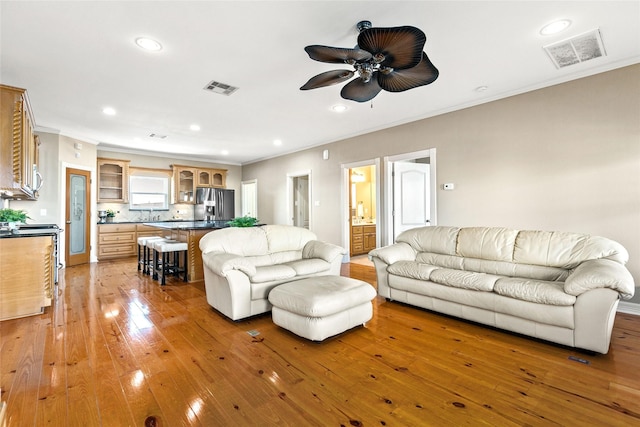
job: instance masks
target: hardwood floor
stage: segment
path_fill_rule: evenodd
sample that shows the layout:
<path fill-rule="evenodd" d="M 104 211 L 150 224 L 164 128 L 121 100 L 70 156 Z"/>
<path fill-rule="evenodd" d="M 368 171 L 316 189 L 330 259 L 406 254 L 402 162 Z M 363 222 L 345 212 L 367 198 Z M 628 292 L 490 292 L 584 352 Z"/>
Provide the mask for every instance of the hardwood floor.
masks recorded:
<path fill-rule="evenodd" d="M 378 298 L 374 302 L 374 318 L 365 325 L 318 344 L 304 340 L 274 325 L 268 314 L 240 322 L 231 322 L 207 306 L 202 283 L 188 284 L 171 279 L 164 289 L 137 271 L 135 258 L 63 269 L 56 299 L 43 315 L 0 322 L 0 384 L 10 426 L 212 426 L 301 425 L 345 426 L 490 425 L 494 426 L 551 425 L 640 425 L 640 317 L 618 313 L 611 348 L 608 355 L 593 355 L 480 326 Z M 342 274 L 375 283 L 374 268 L 347 263 Z M 587 363 L 569 359 L 575 355 Z"/>

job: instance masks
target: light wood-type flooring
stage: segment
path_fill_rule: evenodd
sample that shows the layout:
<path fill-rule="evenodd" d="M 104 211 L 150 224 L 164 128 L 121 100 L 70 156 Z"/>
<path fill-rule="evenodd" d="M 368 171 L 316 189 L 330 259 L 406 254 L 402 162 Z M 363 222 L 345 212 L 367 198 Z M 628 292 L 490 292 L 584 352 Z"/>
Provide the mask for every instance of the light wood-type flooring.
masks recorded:
<path fill-rule="evenodd" d="M 188 284 L 171 279 L 164 288 L 137 271 L 135 258 L 62 269 L 56 300 L 42 315 L 1 322 L 0 379 L 2 401 L 7 403 L 8 426 L 432 426 L 521 426 L 525 425 L 602 426 L 640 425 L 640 317 L 618 313 L 609 355 L 595 355 L 523 337 L 376 298 L 373 319 L 365 325 L 320 343 L 308 342 L 272 324 L 269 314 L 232 323 L 207 305 L 202 283 Z M 375 283 L 373 268 L 345 263 L 342 274 Z"/>

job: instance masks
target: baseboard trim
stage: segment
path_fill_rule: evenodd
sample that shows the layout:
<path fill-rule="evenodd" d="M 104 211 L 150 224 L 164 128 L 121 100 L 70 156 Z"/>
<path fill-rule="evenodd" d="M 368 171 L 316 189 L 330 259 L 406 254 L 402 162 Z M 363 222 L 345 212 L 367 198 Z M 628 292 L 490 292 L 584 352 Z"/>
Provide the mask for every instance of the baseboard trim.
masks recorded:
<path fill-rule="evenodd" d="M 628 314 L 639 315 L 640 317 L 640 304 L 627 302 L 621 302 L 623 301 L 619 302 L 619 303 L 617 311 L 623 313 Z"/>

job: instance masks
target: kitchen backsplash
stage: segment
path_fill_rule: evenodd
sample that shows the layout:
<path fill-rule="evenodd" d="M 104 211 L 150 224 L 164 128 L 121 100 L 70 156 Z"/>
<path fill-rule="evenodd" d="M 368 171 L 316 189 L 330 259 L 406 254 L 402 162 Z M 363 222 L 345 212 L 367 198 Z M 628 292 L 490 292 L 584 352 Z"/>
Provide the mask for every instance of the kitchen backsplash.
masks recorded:
<path fill-rule="evenodd" d="M 98 203 L 96 211 L 94 215 L 95 222 L 99 221 L 97 211 L 110 209 L 117 213 L 113 220 L 115 222 L 142 222 L 159 221 L 182 220 L 193 220 L 194 214 L 194 206 L 185 204 L 171 204 L 169 210 L 155 211 L 141 211 L 137 210 L 129 211 L 129 204 L 109 203 Z"/>

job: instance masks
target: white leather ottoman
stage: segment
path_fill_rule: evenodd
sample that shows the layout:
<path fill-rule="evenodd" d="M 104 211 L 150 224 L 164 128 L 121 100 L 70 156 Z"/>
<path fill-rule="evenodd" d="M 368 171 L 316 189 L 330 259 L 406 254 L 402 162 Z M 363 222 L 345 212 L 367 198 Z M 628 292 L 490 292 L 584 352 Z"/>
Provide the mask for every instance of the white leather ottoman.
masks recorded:
<path fill-rule="evenodd" d="M 320 341 L 364 323 L 372 318 L 373 311 L 371 301 L 377 294 L 375 289 L 368 283 L 358 280 L 340 276 L 315 276 L 279 285 L 270 292 L 268 298 L 272 306 L 272 319 L 275 324 L 309 340 Z"/>

